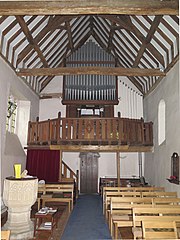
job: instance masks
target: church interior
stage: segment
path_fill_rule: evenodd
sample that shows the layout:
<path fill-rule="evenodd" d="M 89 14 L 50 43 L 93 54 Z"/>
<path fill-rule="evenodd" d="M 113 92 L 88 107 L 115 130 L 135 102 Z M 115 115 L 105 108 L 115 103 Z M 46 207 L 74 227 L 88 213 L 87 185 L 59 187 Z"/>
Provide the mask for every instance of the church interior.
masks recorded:
<path fill-rule="evenodd" d="M 0 116 L 1 184 L 1 239 L 21 240 L 46 239 L 78 240 L 83 239 L 180 239 L 180 158 L 180 130 L 179 126 L 180 112 L 179 44 L 179 1 L 175 0 L 134 1 L 130 0 L 90 1 L 74 0 L 45 1 L 8 1 L 0 2 L 0 83 L 1 89 L 0 102 L 1 112 Z"/>

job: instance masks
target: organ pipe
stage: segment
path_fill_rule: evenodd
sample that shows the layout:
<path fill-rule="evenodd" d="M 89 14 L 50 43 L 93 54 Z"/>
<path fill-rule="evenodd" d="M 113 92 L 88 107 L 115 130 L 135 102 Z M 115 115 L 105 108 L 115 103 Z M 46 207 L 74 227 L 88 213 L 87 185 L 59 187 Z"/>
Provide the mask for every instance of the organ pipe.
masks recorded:
<path fill-rule="evenodd" d="M 116 92 L 117 91 L 116 86 L 116 77 L 107 75 L 90 75 L 73 75 L 64 77 L 64 89 L 65 91 L 64 100 L 83 100 L 87 101 L 96 100 L 102 100 L 106 101 L 115 100 L 117 95 Z M 66 66 L 69 67 L 92 66 L 115 67 L 115 61 L 112 55 L 108 54 L 95 43 L 91 41 L 88 42 L 68 57 L 66 62 L 67 62 Z"/>

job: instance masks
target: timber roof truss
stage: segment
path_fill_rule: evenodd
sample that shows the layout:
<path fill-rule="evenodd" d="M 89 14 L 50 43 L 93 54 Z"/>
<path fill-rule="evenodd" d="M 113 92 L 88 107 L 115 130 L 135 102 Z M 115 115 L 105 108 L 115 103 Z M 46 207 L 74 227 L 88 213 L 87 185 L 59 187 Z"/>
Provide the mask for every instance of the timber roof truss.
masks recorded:
<path fill-rule="evenodd" d="M 59 14 L 23 15 L 23 11 L 19 14 L 8 16 L 1 13 L 0 22 L 1 56 L 5 59 L 18 75 L 23 77 L 25 81 L 36 93 L 40 94 L 52 80 L 55 74 L 48 70 L 56 69 L 56 75 L 68 75 L 68 71 L 64 67 L 65 59 L 86 43 L 89 38 L 93 38 L 99 45 L 102 48 L 113 56 L 116 62 L 118 76 L 125 74 L 122 69 L 131 69 L 129 74 L 127 70 L 127 76 L 143 95 L 145 95 L 152 91 L 165 75 L 179 59 L 179 17 L 174 14 L 166 15 L 159 13 L 154 15 L 110 14 L 100 14 L 97 10 L 97 14 L 72 14 L 65 15 Z M 141 69 L 145 71 L 141 74 L 137 71 Z M 151 73 L 147 72 L 151 68 Z"/>

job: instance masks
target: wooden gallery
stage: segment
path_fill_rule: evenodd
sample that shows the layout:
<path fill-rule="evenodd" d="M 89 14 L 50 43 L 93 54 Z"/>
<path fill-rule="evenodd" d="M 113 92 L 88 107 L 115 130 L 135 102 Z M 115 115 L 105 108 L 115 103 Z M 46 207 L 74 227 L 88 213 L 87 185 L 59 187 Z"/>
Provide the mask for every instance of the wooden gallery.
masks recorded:
<path fill-rule="evenodd" d="M 125 0 L 107 0 L 43 1 L 0 1 L 0 113 L 1 187 L 1 239 L 21 240 L 44 239 L 60 239 L 64 240 L 95 239 L 175 239 L 179 238 L 180 216 L 180 158 L 180 96 L 179 59 L 179 0 Z"/>

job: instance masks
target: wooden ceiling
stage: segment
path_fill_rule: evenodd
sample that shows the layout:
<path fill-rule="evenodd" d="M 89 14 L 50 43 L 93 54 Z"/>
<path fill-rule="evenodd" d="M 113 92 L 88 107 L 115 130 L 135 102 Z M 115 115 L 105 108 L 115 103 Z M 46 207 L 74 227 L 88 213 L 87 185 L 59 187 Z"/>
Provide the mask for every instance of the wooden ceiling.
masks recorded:
<path fill-rule="evenodd" d="M 178 0 L 141 0 L 88 1 L 73 0 L 71 1 L 24 1 L 0 2 L 0 21 L 1 55 L 10 65 L 15 71 L 17 75 L 23 77 L 28 85 L 39 95 L 53 79 L 55 75 L 88 74 L 105 74 L 121 76 L 127 76 L 143 95 L 150 93 L 173 66 L 179 58 L 179 33 Z M 64 60 L 82 46 L 89 38 L 93 39 L 102 48 L 109 53 L 115 58 L 117 67 L 114 69 L 107 69 L 87 67 L 78 69 L 74 68 L 66 68 L 64 65 Z"/>

